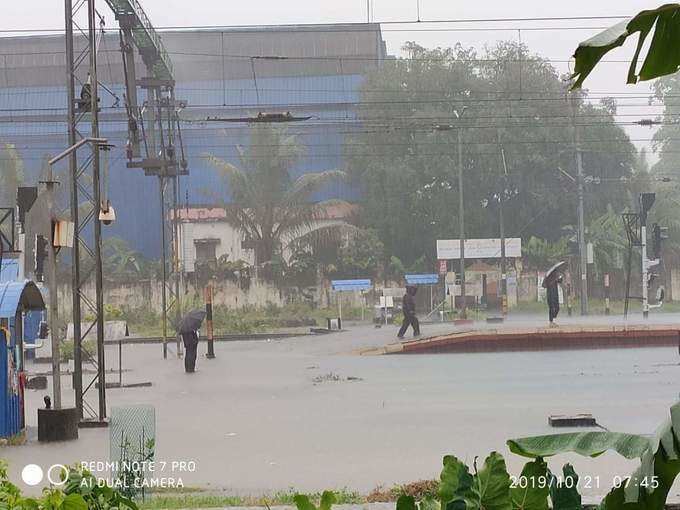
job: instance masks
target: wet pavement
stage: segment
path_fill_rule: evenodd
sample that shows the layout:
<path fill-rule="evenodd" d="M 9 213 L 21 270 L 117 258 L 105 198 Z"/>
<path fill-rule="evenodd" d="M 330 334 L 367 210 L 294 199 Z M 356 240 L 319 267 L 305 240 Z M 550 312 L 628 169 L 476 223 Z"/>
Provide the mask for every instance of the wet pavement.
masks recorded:
<path fill-rule="evenodd" d="M 184 374 L 182 361 L 173 356 L 163 361 L 161 345 L 127 345 L 123 347 L 123 383 L 152 381 L 151 388 L 112 389 L 107 392 L 108 405 L 149 404 L 156 406 L 157 461 L 196 461 L 195 471 L 167 473 L 163 476 L 181 478 L 183 485 L 222 489 L 238 494 L 257 494 L 291 488 L 306 491 L 345 487 L 366 493 L 375 487 L 439 476 L 442 455 L 452 453 L 470 463 L 496 449 L 504 454 L 511 470 L 517 475 L 524 460 L 509 453 L 505 444 L 507 438 L 557 432 L 546 425 L 549 414 L 592 413 L 601 425 L 611 430 L 652 434 L 678 396 L 680 367 L 677 348 L 534 352 L 523 352 L 362 357 L 352 354 L 358 349 L 395 341 L 396 328 L 352 325 L 347 332 L 280 340 L 216 343 L 216 360 L 205 359 L 205 344 L 201 344 L 196 374 Z M 46 467 L 52 464 L 109 459 L 108 429 L 81 430 L 79 441 L 56 444 L 36 443 L 37 410 L 46 391 L 28 391 L 27 416 L 31 440 L 25 446 L 3 448 L 0 456 L 10 461 L 12 477 L 18 481 L 20 469 L 29 461 Z M 550 460 L 556 471 L 565 460 L 573 462 L 579 475 L 592 479 L 588 487 L 581 488 L 587 502 L 607 492 L 615 475 L 627 475 L 636 464 L 607 453 L 596 459 L 582 459 L 572 455 Z M 464 329 L 445 324 L 424 325 L 425 335 Z M 108 367 L 117 368 L 117 346 L 107 347 Z M 61 381 L 66 401 L 73 400 L 70 376 Z M 507 324 L 532 323 L 532 318 L 517 318 Z M 661 322 L 674 322 L 678 317 L 667 314 Z M 45 370 L 44 364 L 27 368 Z M 671 499 L 680 499 L 675 489 Z"/>

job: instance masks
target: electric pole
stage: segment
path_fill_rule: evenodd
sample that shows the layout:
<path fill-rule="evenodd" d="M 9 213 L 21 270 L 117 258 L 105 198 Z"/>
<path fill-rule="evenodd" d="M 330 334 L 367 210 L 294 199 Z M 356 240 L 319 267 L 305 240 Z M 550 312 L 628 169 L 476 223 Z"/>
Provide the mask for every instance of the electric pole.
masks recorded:
<path fill-rule="evenodd" d="M 587 270 L 587 251 L 585 239 L 584 197 L 584 178 L 582 160 L 582 155 L 580 147 L 580 140 L 576 117 L 577 107 L 574 103 L 574 96 L 572 96 L 573 130 L 573 140 L 575 151 L 575 156 L 577 169 L 578 195 L 578 234 L 579 256 L 580 286 L 580 295 L 581 315 L 588 315 L 588 293 Z"/>
<path fill-rule="evenodd" d="M 461 293 L 461 318 L 467 319 L 466 309 L 467 311 L 466 294 L 465 261 L 465 233 L 464 210 L 463 168 L 462 157 L 462 144 L 461 127 L 457 127 L 457 145 L 458 167 L 459 210 L 460 250 L 460 271 Z"/>
<path fill-rule="evenodd" d="M 500 129 L 497 133 L 498 144 L 500 148 L 500 153 L 503 167 L 502 170 L 501 190 L 499 194 L 499 216 L 500 238 L 501 248 L 500 252 L 501 258 L 501 312 L 503 316 L 507 315 L 508 306 L 507 299 L 507 273 L 506 252 L 505 239 L 504 216 L 504 202 L 507 192 L 507 167 L 504 150 L 500 142 Z"/>
<path fill-rule="evenodd" d="M 52 166 L 48 165 L 46 182 L 44 181 L 46 188 L 48 215 L 47 230 L 45 233 L 45 238 L 47 242 L 47 247 L 49 271 L 48 281 L 49 297 L 49 325 L 51 344 L 51 356 L 53 392 L 53 405 L 54 409 L 61 409 L 61 385 L 59 336 L 57 282 L 57 252 L 54 241 L 55 209 L 54 186 L 59 183 L 54 180 Z"/>

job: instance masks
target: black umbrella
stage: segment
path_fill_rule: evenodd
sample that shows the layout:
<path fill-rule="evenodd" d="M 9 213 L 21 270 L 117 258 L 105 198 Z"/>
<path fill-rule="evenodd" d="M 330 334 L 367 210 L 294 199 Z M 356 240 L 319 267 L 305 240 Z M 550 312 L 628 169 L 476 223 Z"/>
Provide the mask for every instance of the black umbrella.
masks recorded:
<path fill-rule="evenodd" d="M 185 333 L 190 333 L 198 330 L 201 326 L 206 315 L 205 310 L 196 309 L 191 311 L 184 316 L 179 325 L 177 329 L 180 334 Z"/>
<path fill-rule="evenodd" d="M 543 287 L 546 288 L 552 281 L 557 279 L 562 271 L 566 268 L 567 264 L 565 261 L 561 261 L 552 266 L 546 273 L 543 282 Z"/>

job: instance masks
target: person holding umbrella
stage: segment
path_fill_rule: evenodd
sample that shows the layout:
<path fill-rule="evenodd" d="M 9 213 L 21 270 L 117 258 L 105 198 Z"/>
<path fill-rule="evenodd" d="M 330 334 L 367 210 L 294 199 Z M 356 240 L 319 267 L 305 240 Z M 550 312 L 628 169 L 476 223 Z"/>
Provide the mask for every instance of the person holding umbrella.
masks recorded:
<path fill-rule="evenodd" d="M 185 349 L 185 354 L 184 361 L 186 374 L 195 372 L 195 365 L 197 357 L 197 349 L 199 341 L 197 330 L 199 330 L 206 315 L 205 310 L 193 310 L 186 315 L 179 324 L 178 331 L 182 338 Z"/>
<path fill-rule="evenodd" d="M 548 305 L 549 321 L 551 326 L 555 326 L 554 321 L 559 312 L 559 286 L 562 282 L 562 272 L 566 266 L 566 262 L 559 262 L 549 269 L 546 273 L 542 285 L 546 290 L 546 300 Z"/>
<path fill-rule="evenodd" d="M 420 331 L 419 322 L 416 313 L 416 305 L 415 296 L 417 292 L 417 288 L 414 284 L 406 287 L 406 292 L 403 297 L 402 303 L 403 321 L 397 336 L 399 339 L 403 338 L 405 333 L 409 326 L 413 326 L 413 333 L 414 337 L 420 336 Z"/>

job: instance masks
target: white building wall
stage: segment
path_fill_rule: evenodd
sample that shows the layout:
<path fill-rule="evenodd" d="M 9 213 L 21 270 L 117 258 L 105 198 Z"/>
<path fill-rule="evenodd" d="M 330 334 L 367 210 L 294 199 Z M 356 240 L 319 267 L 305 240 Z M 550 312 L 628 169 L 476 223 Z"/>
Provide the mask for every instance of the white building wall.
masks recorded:
<path fill-rule="evenodd" d="M 181 233 L 181 252 L 184 257 L 184 263 L 185 271 L 190 272 L 195 271 L 196 255 L 196 251 L 195 242 L 203 239 L 219 239 L 215 251 L 216 259 L 226 254 L 229 260 L 233 261 L 240 260 L 244 260 L 250 264 L 254 264 L 254 255 L 253 250 L 246 250 L 242 248 L 242 233 L 226 222 L 215 222 L 189 222 L 183 223 L 183 227 Z"/>

